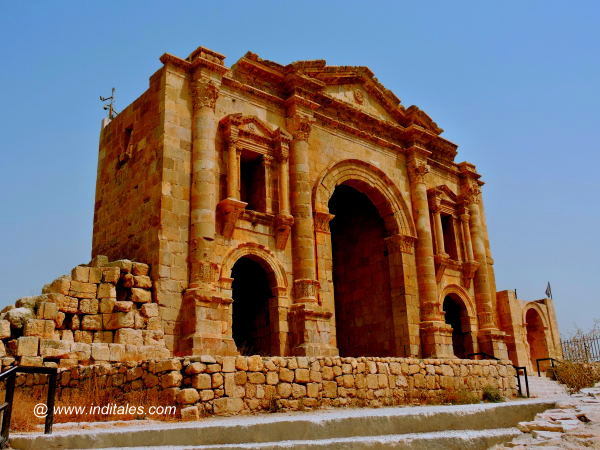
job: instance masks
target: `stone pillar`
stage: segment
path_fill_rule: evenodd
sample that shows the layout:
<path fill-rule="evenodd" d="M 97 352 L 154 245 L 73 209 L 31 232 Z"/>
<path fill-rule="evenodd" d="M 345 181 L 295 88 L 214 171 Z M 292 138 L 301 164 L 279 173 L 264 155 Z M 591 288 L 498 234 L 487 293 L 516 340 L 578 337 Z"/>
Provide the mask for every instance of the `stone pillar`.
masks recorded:
<path fill-rule="evenodd" d="M 236 354 L 236 348 L 230 333 L 224 332 L 230 322 L 231 311 L 230 307 L 231 299 L 221 298 L 217 295 L 218 266 L 211 260 L 214 253 L 213 247 L 216 229 L 217 169 L 217 155 L 215 144 L 217 125 L 215 118 L 215 107 L 219 92 L 218 80 L 199 69 L 192 75 L 191 86 L 191 93 L 193 109 L 192 120 L 192 150 L 191 171 L 189 255 L 190 273 L 189 286 L 183 297 L 182 339 L 179 348 L 179 353 L 188 354 Z"/>
<path fill-rule="evenodd" d="M 440 200 L 437 194 L 434 193 L 430 200 L 430 208 L 433 216 L 434 230 L 436 249 L 436 254 L 439 255 L 446 256 L 442 224 L 440 210 Z"/>
<path fill-rule="evenodd" d="M 210 288 L 211 279 L 207 279 L 207 274 L 211 272 L 206 266 L 209 265 L 215 233 L 215 215 L 217 188 L 216 163 L 217 158 L 215 146 L 216 125 L 214 109 L 218 95 L 218 87 L 214 80 L 195 72 L 191 81 L 191 89 L 193 109 L 192 122 L 192 161 L 191 165 L 192 177 L 190 197 L 190 269 L 191 274 L 189 288 L 194 289 L 203 289 Z"/>
<path fill-rule="evenodd" d="M 426 150 L 417 146 L 410 147 L 407 154 L 413 212 L 417 231 L 416 254 L 417 275 L 421 309 L 421 327 L 422 356 L 427 357 L 452 357 L 451 327 L 445 323 L 443 314 L 438 296 L 432 236 L 429 214 L 429 207 L 425 177 L 429 170 L 427 163 L 427 156 L 431 153 Z"/>
<path fill-rule="evenodd" d="M 505 333 L 499 330 L 496 318 L 497 312 L 494 307 L 495 303 L 492 298 L 496 294 L 491 292 L 486 256 L 485 236 L 479 207 L 480 191 L 477 179 L 479 176 L 475 171 L 473 166 L 467 163 L 461 163 L 460 167 L 463 180 L 461 188 L 461 195 L 464 207 L 468 208 L 470 219 L 470 233 L 475 261 L 479 264 L 474 275 L 474 282 L 475 298 L 478 316 L 479 328 L 478 338 L 480 351 L 484 352 L 502 359 L 508 359 L 508 353 L 504 337 Z"/>
<path fill-rule="evenodd" d="M 278 130 L 278 136 L 277 141 L 279 149 L 278 156 L 279 163 L 278 178 L 278 191 L 279 213 L 276 217 L 275 228 L 276 248 L 281 250 L 286 247 L 288 239 L 294 220 L 290 213 L 289 188 L 289 137 Z"/>
<path fill-rule="evenodd" d="M 461 224 L 462 234 L 465 246 L 466 257 L 465 259 L 469 262 L 474 261 L 474 256 L 469 224 L 470 216 L 466 207 L 463 212 L 460 216 L 460 220 Z"/>
<path fill-rule="evenodd" d="M 228 147 L 227 181 L 227 197 L 235 199 L 240 199 L 239 182 L 239 171 L 237 143 L 237 139 L 238 131 L 236 127 L 231 129 Z"/>
<path fill-rule="evenodd" d="M 311 130 L 311 122 L 309 117 L 297 114 L 288 119 L 288 126 L 292 134 L 290 166 L 291 204 L 291 211 L 294 218 L 292 237 L 294 284 L 294 303 L 317 303 L 319 285 L 316 276 L 314 229 L 312 205 L 312 191 L 310 183 L 309 164 L 309 149 L 308 140 Z"/>
<path fill-rule="evenodd" d="M 265 192 L 265 212 L 268 214 L 272 214 L 273 210 L 273 195 L 271 183 L 271 173 L 274 159 L 273 156 L 267 155 L 263 155 L 264 174 Z"/>

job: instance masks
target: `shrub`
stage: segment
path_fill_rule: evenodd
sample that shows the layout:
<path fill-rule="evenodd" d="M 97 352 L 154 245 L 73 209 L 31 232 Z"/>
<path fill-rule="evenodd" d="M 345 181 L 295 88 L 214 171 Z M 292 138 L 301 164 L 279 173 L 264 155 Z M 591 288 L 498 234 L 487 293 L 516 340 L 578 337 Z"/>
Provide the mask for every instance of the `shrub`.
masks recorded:
<path fill-rule="evenodd" d="M 505 399 L 497 388 L 492 386 L 485 386 L 483 389 L 483 399 L 484 401 L 496 403 L 505 401 Z"/>
<path fill-rule="evenodd" d="M 580 389 L 593 386 L 600 381 L 600 364 L 595 364 L 567 361 L 563 361 L 556 366 L 554 370 L 554 375 L 557 381 L 558 381 L 566 386 L 570 393 L 578 392 Z"/>

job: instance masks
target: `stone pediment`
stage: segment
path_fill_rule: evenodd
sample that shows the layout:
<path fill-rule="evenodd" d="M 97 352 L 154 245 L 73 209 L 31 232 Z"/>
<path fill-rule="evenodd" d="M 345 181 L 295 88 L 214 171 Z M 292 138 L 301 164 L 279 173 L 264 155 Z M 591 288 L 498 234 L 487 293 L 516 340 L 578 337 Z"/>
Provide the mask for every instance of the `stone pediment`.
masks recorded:
<path fill-rule="evenodd" d="M 344 84 L 340 85 L 326 86 L 323 91 L 329 95 L 382 120 L 393 122 L 397 122 L 394 118 L 378 100 L 365 89 L 362 85 L 356 84 Z"/>

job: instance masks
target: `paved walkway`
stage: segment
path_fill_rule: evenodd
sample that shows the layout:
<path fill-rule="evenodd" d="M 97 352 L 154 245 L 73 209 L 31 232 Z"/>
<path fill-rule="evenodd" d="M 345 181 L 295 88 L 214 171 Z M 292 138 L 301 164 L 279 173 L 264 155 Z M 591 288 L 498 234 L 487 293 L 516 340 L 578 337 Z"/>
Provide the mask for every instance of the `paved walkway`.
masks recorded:
<path fill-rule="evenodd" d="M 600 449 L 600 383 L 593 388 L 584 389 L 579 393 L 568 396 L 562 396 L 557 403 L 556 408 L 537 414 L 533 421 L 519 423 L 518 428 L 524 433 L 510 442 L 492 447 L 496 449 L 512 448 L 517 449 L 525 449 L 537 447 L 564 449 L 572 449 L 591 448 Z"/>

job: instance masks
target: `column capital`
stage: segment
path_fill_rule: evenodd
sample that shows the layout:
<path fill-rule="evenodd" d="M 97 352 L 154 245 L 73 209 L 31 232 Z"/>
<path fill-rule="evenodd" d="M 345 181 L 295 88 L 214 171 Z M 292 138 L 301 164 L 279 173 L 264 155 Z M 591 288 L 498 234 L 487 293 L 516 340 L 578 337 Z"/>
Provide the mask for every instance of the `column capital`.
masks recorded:
<path fill-rule="evenodd" d="M 480 199 L 481 190 L 479 186 L 472 182 L 464 184 L 461 190 L 460 199 L 461 203 L 467 207 L 471 205 L 478 204 Z"/>
<path fill-rule="evenodd" d="M 194 111 L 198 110 L 204 107 L 208 107 L 214 111 L 219 93 L 219 89 L 215 82 L 207 77 L 200 76 L 194 78 L 191 82 L 192 100 Z"/>
<path fill-rule="evenodd" d="M 418 160 L 415 158 L 411 158 L 408 163 L 407 167 L 410 180 L 414 183 L 425 183 L 425 176 L 429 171 L 429 166 L 426 162 L 422 160 Z"/>
<path fill-rule="evenodd" d="M 328 212 L 318 211 L 314 211 L 314 220 L 315 230 L 318 232 L 330 233 L 329 223 L 336 216 Z"/>
<path fill-rule="evenodd" d="M 288 129 L 292 136 L 294 140 L 307 141 L 309 137 L 312 127 L 314 120 L 311 116 L 304 114 L 298 113 L 288 118 L 287 121 Z"/>
<path fill-rule="evenodd" d="M 266 167 L 271 167 L 273 164 L 275 159 L 273 156 L 269 155 L 263 155 L 263 161 Z"/>
<path fill-rule="evenodd" d="M 414 249 L 416 238 L 412 236 L 396 234 L 388 237 L 384 239 L 387 249 L 389 253 L 403 253 L 410 254 L 414 253 Z"/>

